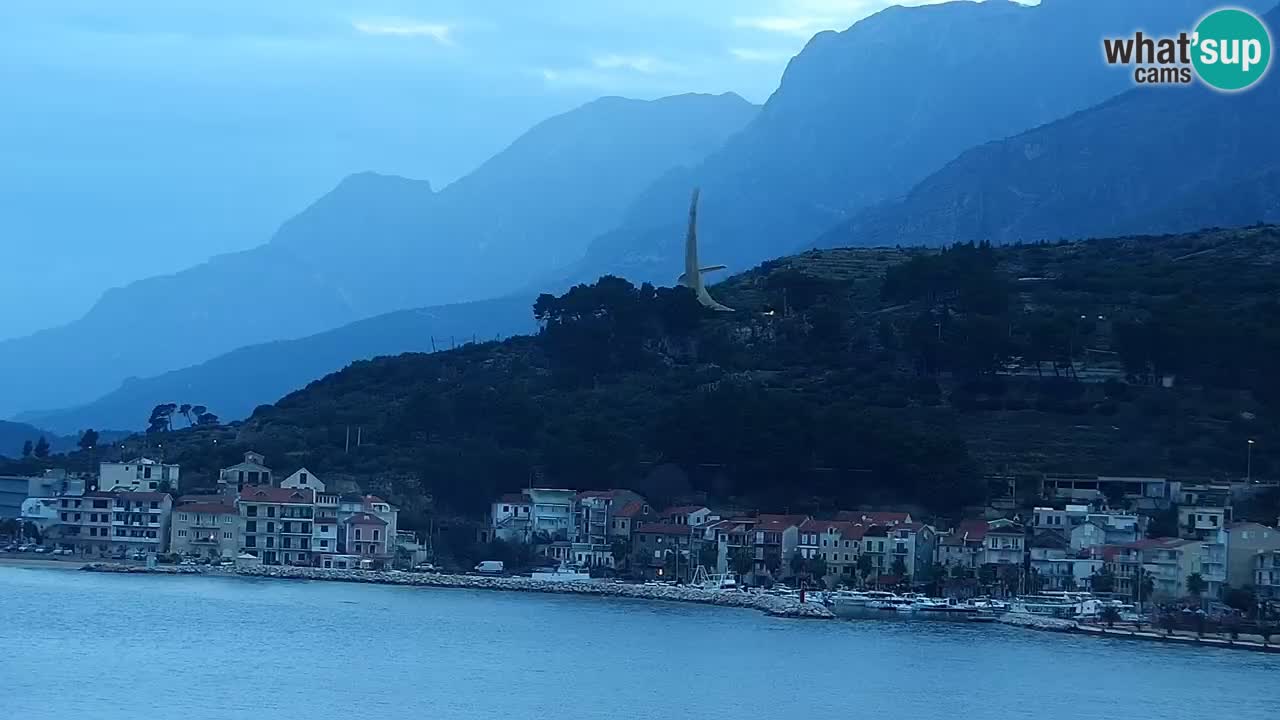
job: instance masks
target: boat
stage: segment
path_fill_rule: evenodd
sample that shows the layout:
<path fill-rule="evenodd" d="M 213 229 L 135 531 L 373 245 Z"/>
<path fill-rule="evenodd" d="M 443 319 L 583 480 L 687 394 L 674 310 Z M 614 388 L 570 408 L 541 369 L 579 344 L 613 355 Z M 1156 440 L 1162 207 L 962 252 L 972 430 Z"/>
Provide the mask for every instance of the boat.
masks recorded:
<path fill-rule="evenodd" d="M 548 582 L 582 582 L 592 580 L 591 575 L 575 567 L 562 564 L 554 569 L 539 569 L 532 572 L 530 577 L 534 580 Z"/>
<path fill-rule="evenodd" d="M 1054 592 L 1018 597 L 1009 603 L 1007 611 L 1010 615 L 1044 617 L 1073 620 L 1097 618 L 1101 615 L 1103 603 L 1087 593 Z"/>

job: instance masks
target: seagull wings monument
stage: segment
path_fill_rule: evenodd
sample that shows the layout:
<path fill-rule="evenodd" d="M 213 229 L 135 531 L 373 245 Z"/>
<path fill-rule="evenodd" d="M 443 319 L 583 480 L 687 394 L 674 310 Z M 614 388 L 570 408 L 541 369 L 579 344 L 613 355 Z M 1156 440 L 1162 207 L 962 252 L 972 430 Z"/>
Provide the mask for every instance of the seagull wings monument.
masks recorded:
<path fill-rule="evenodd" d="M 692 195 L 689 217 L 689 222 L 685 250 L 685 270 L 678 278 L 677 283 L 693 290 L 700 304 L 708 308 L 719 311 L 733 311 L 733 309 L 721 304 L 711 297 L 704 285 L 702 275 L 706 273 L 725 269 L 726 265 L 716 265 L 699 268 L 696 231 L 697 209 L 699 190 L 695 189 Z"/>

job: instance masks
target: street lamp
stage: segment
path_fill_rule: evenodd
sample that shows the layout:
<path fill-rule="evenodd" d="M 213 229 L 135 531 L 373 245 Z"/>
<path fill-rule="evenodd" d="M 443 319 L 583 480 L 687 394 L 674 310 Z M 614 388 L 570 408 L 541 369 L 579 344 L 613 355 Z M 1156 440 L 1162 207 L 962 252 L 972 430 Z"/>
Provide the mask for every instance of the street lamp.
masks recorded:
<path fill-rule="evenodd" d="M 1251 484 L 1251 461 L 1252 449 L 1255 443 L 1254 439 L 1251 438 L 1247 440 L 1247 461 L 1246 482 Z"/>

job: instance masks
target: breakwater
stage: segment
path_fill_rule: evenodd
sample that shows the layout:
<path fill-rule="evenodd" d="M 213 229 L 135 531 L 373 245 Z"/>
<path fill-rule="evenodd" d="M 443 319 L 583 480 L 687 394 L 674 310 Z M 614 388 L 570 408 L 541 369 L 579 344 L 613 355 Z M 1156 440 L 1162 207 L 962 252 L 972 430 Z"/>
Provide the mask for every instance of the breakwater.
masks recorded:
<path fill-rule="evenodd" d="M 201 566 L 160 566 L 149 568 L 106 563 L 89 563 L 82 570 L 98 572 L 184 574 L 208 573 L 283 579 L 382 584 L 408 586 L 584 595 L 695 603 L 753 609 L 778 617 L 824 619 L 834 618 L 834 614 L 822 604 L 760 593 L 731 590 L 709 590 L 684 586 L 635 585 L 605 581 L 569 581 L 537 580 L 525 577 L 506 577 L 326 569 L 284 566 L 261 566 L 209 571 Z"/>

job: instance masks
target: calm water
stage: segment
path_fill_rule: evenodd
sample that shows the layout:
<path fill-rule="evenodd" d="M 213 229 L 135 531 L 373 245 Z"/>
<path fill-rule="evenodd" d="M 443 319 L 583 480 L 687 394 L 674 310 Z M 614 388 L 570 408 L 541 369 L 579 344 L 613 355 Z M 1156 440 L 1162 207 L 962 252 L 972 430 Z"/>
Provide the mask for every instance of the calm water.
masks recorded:
<path fill-rule="evenodd" d="M 751 611 L 635 601 L 223 578 L 130 577 L 0 566 L 0 717 L 129 720 L 193 717 L 238 718 L 550 718 L 685 717 L 846 717 L 1155 718 L 1181 720 L 1274 718 L 1280 693 L 1280 656 L 1226 650 L 1202 650 L 1036 633 L 1008 628 L 881 621 L 811 622 L 772 619 Z"/>

